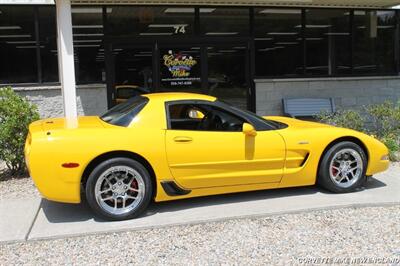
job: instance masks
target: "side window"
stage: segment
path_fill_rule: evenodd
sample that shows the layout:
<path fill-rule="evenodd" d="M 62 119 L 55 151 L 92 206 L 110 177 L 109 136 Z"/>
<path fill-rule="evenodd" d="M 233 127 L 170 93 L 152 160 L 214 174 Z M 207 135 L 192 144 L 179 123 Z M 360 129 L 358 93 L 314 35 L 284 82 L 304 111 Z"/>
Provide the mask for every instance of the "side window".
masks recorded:
<path fill-rule="evenodd" d="M 209 131 L 232 132 L 237 132 L 242 131 L 242 126 L 245 121 L 241 118 L 223 109 L 211 105 L 203 104 L 173 104 L 169 106 L 169 115 L 170 129 L 177 130 L 188 130 Z"/>

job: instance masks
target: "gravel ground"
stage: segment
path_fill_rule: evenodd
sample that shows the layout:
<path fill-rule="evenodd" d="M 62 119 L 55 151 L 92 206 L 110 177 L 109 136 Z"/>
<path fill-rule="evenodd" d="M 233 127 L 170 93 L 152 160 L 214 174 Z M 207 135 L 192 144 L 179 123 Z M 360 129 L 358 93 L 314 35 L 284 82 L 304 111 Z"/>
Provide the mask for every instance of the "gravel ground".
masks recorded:
<path fill-rule="evenodd" d="M 11 244 L 0 246 L 0 265 L 19 264 L 41 265 L 46 264 L 91 265 L 132 264 L 155 265 L 250 265 L 263 265 L 267 264 L 278 265 L 301 264 L 305 258 L 322 259 L 360 259 L 365 258 L 381 260 L 389 258 L 400 265 L 400 206 L 385 207 L 353 208 L 320 211 L 298 214 L 292 214 L 253 219 L 241 219 L 195 225 L 179 226 L 111 234 Z M 318 264 L 317 260 L 310 264 Z M 388 262 L 383 265 L 393 264 Z M 338 263 L 344 261 L 333 261 Z"/>
<path fill-rule="evenodd" d="M 40 195 L 33 183 L 32 179 L 28 177 L 24 177 L 10 176 L 5 169 L 4 163 L 0 161 L 0 200 L 7 199 L 17 199 L 25 198 L 40 197 Z"/>

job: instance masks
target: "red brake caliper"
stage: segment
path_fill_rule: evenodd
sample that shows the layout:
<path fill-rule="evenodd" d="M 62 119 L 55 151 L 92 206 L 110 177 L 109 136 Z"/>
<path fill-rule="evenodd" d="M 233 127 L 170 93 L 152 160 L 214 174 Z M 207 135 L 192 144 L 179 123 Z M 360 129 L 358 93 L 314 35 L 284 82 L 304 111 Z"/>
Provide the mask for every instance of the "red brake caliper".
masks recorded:
<path fill-rule="evenodd" d="M 334 177 L 335 176 L 336 176 L 338 172 L 339 171 L 332 166 L 331 171 Z"/>
<path fill-rule="evenodd" d="M 131 188 L 133 189 L 138 190 L 138 184 L 136 179 L 134 179 L 131 184 Z"/>

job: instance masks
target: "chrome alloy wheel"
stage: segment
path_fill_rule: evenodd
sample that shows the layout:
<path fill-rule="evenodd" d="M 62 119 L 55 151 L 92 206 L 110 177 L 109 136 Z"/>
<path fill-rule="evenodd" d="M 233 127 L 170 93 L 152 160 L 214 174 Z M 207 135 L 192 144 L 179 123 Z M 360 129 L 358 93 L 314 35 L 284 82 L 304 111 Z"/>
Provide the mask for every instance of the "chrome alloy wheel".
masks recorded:
<path fill-rule="evenodd" d="M 145 191 L 145 185 L 142 176 L 135 170 L 127 166 L 116 166 L 108 169 L 100 175 L 95 185 L 95 193 L 96 201 L 102 209 L 111 214 L 118 215 L 129 212 L 137 207 L 144 197 Z"/>
<path fill-rule="evenodd" d="M 329 171 L 331 180 L 339 187 L 344 188 L 349 188 L 358 181 L 362 177 L 363 171 L 363 161 L 360 154 L 355 150 L 349 148 L 338 151 L 334 156 L 331 161 Z"/>

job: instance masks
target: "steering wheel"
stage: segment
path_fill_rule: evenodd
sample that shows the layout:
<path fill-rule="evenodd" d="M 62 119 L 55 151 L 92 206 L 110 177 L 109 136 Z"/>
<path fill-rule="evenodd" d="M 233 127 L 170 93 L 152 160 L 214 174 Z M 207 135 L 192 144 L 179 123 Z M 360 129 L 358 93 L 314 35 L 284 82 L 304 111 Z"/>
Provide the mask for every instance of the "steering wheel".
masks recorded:
<path fill-rule="evenodd" d="M 202 119 L 198 125 L 197 129 L 198 128 L 200 130 L 206 130 L 210 128 L 211 122 L 213 120 L 213 116 L 212 112 L 208 112 Z"/>
<path fill-rule="evenodd" d="M 222 120 L 220 116 L 212 112 L 208 112 L 204 117 L 199 124 L 198 129 L 203 130 L 210 130 L 210 131 L 214 130 L 218 131 L 219 130 L 223 130 Z"/>

